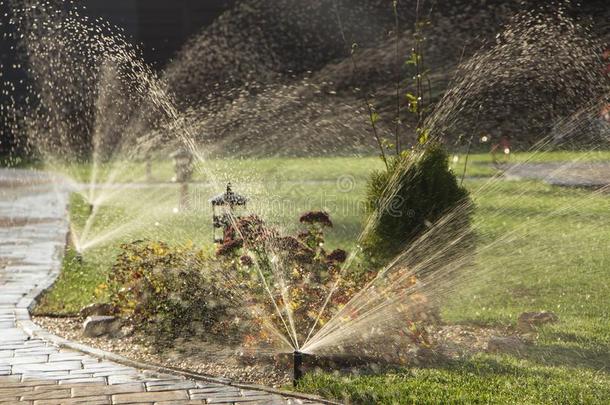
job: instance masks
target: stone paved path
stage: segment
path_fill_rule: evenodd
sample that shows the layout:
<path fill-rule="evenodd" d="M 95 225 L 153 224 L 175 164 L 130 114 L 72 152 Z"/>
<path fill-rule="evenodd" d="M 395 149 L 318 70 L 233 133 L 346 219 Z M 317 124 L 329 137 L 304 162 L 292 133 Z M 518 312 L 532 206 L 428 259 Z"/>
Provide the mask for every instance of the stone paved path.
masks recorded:
<path fill-rule="evenodd" d="M 574 162 L 560 162 L 526 163 L 516 164 L 506 169 L 506 175 L 509 177 L 539 179 L 553 185 L 577 187 L 602 188 L 610 186 L 610 162 L 586 162 L 576 161 Z"/>
<path fill-rule="evenodd" d="M 192 381 L 182 377 L 129 367 L 74 351 L 58 348 L 45 339 L 29 337 L 26 329 L 35 327 L 30 320 L 28 308 L 39 293 L 51 284 L 58 274 L 68 225 L 66 217 L 67 194 L 59 189 L 58 183 L 45 175 L 27 171 L 0 170 L 0 404 L 88 404 L 216 404 L 220 403 L 269 404 L 313 404 L 314 402 L 261 391 L 245 389 L 218 383 Z"/>

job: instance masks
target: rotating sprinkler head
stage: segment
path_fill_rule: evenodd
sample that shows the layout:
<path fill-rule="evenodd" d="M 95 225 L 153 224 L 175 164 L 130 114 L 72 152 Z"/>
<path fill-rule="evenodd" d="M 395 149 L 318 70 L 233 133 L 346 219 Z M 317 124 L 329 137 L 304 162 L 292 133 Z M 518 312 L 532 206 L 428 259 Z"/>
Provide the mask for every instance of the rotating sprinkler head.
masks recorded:
<path fill-rule="evenodd" d="M 92 215 L 94 208 L 94 204 L 90 203 L 88 205 L 89 211 L 89 215 Z"/>
<path fill-rule="evenodd" d="M 78 264 L 82 264 L 83 262 L 83 257 L 82 252 L 78 251 L 77 250 L 75 257 L 75 259 Z"/>
<path fill-rule="evenodd" d="M 303 368 L 302 370 L 303 362 L 303 353 L 297 350 L 296 349 L 293 353 L 293 385 L 295 388 L 298 384 L 298 381 L 302 378 L 303 374 Z"/>

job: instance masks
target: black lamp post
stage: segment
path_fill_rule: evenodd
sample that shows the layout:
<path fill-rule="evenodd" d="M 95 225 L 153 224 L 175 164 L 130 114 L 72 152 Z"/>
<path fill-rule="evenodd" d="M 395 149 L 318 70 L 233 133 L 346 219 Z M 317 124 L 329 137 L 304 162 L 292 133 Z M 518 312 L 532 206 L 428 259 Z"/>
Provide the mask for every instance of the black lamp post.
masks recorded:
<path fill-rule="evenodd" d="M 175 181 L 180 183 L 180 193 L 179 206 L 181 210 L 187 208 L 189 205 L 188 190 L 188 182 L 191 180 L 193 172 L 193 155 L 188 149 L 181 148 L 169 156 L 173 158 L 175 167 Z"/>
<path fill-rule="evenodd" d="M 246 206 L 248 199 L 232 191 L 231 184 L 227 184 L 226 192 L 215 197 L 210 200 L 213 212 L 213 226 L 214 230 L 213 237 L 215 243 L 222 243 L 224 239 L 224 233 L 235 217 L 237 209 L 242 209 Z M 217 233 L 222 229 L 222 234 Z"/>

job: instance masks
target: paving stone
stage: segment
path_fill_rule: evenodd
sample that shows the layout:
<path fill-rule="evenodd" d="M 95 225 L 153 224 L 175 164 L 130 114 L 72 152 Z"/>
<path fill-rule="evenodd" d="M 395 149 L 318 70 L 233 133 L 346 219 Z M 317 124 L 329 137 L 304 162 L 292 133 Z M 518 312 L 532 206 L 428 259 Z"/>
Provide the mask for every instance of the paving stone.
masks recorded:
<path fill-rule="evenodd" d="M 103 396 L 93 396 L 91 397 L 75 398 L 63 399 L 59 400 L 55 399 L 41 400 L 34 401 L 34 405 L 74 405 L 78 404 L 85 405 L 110 405 L 111 401 L 109 397 Z"/>
<path fill-rule="evenodd" d="M 70 389 L 60 389 L 57 387 L 49 389 L 45 389 L 44 388 L 53 386 L 46 386 L 41 387 L 36 387 L 34 391 L 23 395 L 20 397 L 24 400 L 32 400 L 55 399 L 61 399 L 70 398 L 71 393 Z M 42 387 L 43 389 L 37 389 Z"/>
<path fill-rule="evenodd" d="M 190 400 L 187 392 L 183 390 L 179 390 L 177 391 L 147 392 L 138 393 L 122 394 L 112 395 L 112 404 L 125 404 L 149 401 L 165 401 Z"/>
<path fill-rule="evenodd" d="M 2 397 L 2 401 L 0 401 L 0 405 L 13 405 L 16 403 L 22 404 L 23 402 L 20 401 L 20 397 L 15 397 L 7 396 L 3 398 Z"/>
<path fill-rule="evenodd" d="M 69 375 L 64 372 L 33 372 L 31 373 L 27 373 L 21 374 L 22 381 L 33 381 L 48 380 L 52 380 L 56 386 L 59 379 L 65 378 Z"/>
<path fill-rule="evenodd" d="M 87 356 L 79 353 L 73 352 L 54 352 L 49 354 L 49 362 L 62 361 L 79 361 L 83 362 L 84 361 L 91 360 L 97 362 L 97 359 L 91 359 Z"/>
<path fill-rule="evenodd" d="M 106 381 L 107 380 L 103 377 L 76 377 L 74 378 L 70 378 L 57 381 L 59 385 L 74 384 L 93 384 L 97 382 L 104 383 L 105 385 Z"/>
<path fill-rule="evenodd" d="M 48 359 L 48 355 L 39 355 L 37 356 L 19 356 L 5 359 L 1 359 L 3 364 L 14 365 L 35 364 L 40 363 L 46 363 Z"/>
<path fill-rule="evenodd" d="M 24 387 L 4 388 L 0 388 L 0 398 L 4 398 L 9 397 L 18 396 L 18 397 L 26 393 L 33 392 L 35 387 L 31 386 L 29 387 Z"/>
<path fill-rule="evenodd" d="M 306 402 L 290 402 L 279 395 L 275 397 L 263 397 L 260 399 L 249 400 L 246 402 L 236 402 L 236 404 L 259 405 L 301 405 Z"/>
<path fill-rule="evenodd" d="M 130 393 L 145 392 L 143 383 L 136 383 L 134 384 L 119 384 L 115 385 L 93 386 L 88 386 L 76 387 L 72 388 L 72 397 L 92 396 L 97 395 L 109 395 L 126 393 Z"/>
<path fill-rule="evenodd" d="M 169 381 L 163 381 L 147 382 L 146 385 L 147 391 L 162 391 L 176 389 L 191 389 L 196 387 L 195 382 L 186 380 L 181 381 L 179 380 L 171 380 Z"/>
<path fill-rule="evenodd" d="M 125 375 L 108 375 L 107 377 L 109 385 L 120 384 L 132 383 L 137 382 L 142 382 L 146 380 L 146 377 L 140 375 L 134 374 L 129 374 Z"/>
<path fill-rule="evenodd" d="M 14 350 L 0 350 L 0 363 L 4 363 L 5 361 L 5 359 L 10 358 L 14 356 Z"/>
<path fill-rule="evenodd" d="M 14 352 L 15 356 L 32 355 L 45 355 L 49 356 L 54 353 L 55 353 L 57 349 L 55 348 L 49 347 L 43 346 L 45 347 L 37 347 L 29 348 L 15 349 Z"/>
<path fill-rule="evenodd" d="M 21 381 L 21 376 L 7 376 L 10 377 L 18 377 L 18 381 L 4 380 L 5 377 L 0 377 L 0 385 L 4 388 L 32 387 L 46 385 L 56 385 L 57 383 L 56 381 L 52 380 L 28 381 Z"/>
<path fill-rule="evenodd" d="M 122 377 L 126 378 L 130 376 L 132 377 L 136 376 L 144 378 L 146 377 L 139 375 L 135 370 L 127 368 L 121 368 L 101 370 L 92 370 L 85 368 L 84 371 L 88 372 L 92 372 L 94 376 L 103 376 L 110 377 L 114 376 L 118 379 Z"/>
<path fill-rule="evenodd" d="M 65 371 L 66 373 L 70 370 L 82 369 L 82 363 L 75 361 L 70 361 L 66 362 L 41 363 L 33 364 L 21 364 L 13 366 L 13 373 L 20 373 L 36 371 L 53 372 L 61 372 Z"/>
<path fill-rule="evenodd" d="M 221 393 L 239 393 L 239 389 L 235 387 L 218 385 L 220 386 L 208 387 L 209 388 L 192 389 L 188 392 L 192 395 L 200 394 Z"/>
<path fill-rule="evenodd" d="M 207 404 L 234 404 L 238 402 L 240 400 L 245 398 L 239 397 L 212 397 L 210 398 L 206 398 L 205 400 Z"/>

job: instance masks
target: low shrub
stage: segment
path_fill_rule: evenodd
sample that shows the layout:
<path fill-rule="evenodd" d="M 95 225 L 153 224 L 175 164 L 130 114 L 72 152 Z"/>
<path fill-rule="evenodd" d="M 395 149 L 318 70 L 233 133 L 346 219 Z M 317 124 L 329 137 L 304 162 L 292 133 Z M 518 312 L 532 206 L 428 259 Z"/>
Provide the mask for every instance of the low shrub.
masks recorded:
<path fill-rule="evenodd" d="M 109 277 L 108 286 L 111 302 L 119 309 L 122 316 L 131 321 L 136 328 L 146 333 L 158 342 L 168 342 L 179 337 L 186 337 L 205 333 L 208 336 L 230 336 L 232 331 L 236 326 L 234 320 L 238 317 L 235 290 L 223 280 L 223 263 L 202 251 L 189 246 L 172 247 L 162 242 L 138 241 L 120 246 L 122 250 L 116 260 Z"/>
<path fill-rule="evenodd" d="M 467 190 L 459 185 L 455 176 L 449 168 L 447 153 L 441 144 L 429 141 L 422 149 L 393 159 L 387 170 L 373 172 L 369 182 L 366 201 L 366 221 L 369 227 L 362 241 L 363 250 L 371 261 L 379 265 L 383 265 L 413 245 L 416 240 L 435 227 L 434 237 L 421 246 L 422 250 L 424 246 L 426 251 L 420 253 L 429 255 L 444 249 L 442 255 L 444 260 L 471 247 L 472 238 L 466 235 L 470 233 L 472 210 L 472 204 Z M 457 244 L 453 242 L 457 235 L 461 236 Z M 453 246 L 446 250 L 445 245 Z"/>
<path fill-rule="evenodd" d="M 223 244 L 218 248 L 217 255 L 227 260 L 239 263 L 243 277 L 241 283 L 248 295 L 253 297 L 252 307 L 260 307 L 265 316 L 257 318 L 261 329 L 253 328 L 250 339 L 257 342 L 268 337 L 270 344 L 272 331 L 265 329 L 264 323 L 270 320 L 274 328 L 282 333 L 287 332 L 302 345 L 312 327 L 322 325 L 369 280 L 348 271 L 342 271 L 343 264 L 348 258 L 347 252 L 339 248 L 327 253 L 324 247 L 325 230 L 333 226 L 329 214 L 319 211 L 312 211 L 302 215 L 299 220 L 303 227 L 296 235 L 283 235 L 276 229 L 266 225 L 257 215 L 237 219 L 228 230 Z M 289 319 L 294 325 L 294 330 L 287 331 Z"/>
<path fill-rule="evenodd" d="M 343 249 L 325 250 L 325 231 L 334 225 L 326 212 L 315 211 L 303 214 L 299 220 L 303 227 L 294 235 L 284 234 L 255 215 L 237 218 L 224 232 L 224 242 L 218 246 L 215 257 L 190 246 L 170 246 L 162 242 L 140 241 L 122 245 L 122 249 L 112 269 L 108 283 L 108 294 L 122 316 L 160 343 L 171 343 L 174 339 L 199 335 L 214 339 L 221 338 L 223 342 L 244 343 L 246 349 L 285 345 L 286 339 L 293 340 L 289 344 L 299 348 L 313 331 L 325 324 L 378 274 L 373 271 L 365 272 L 349 268 L 349 254 Z M 408 327 L 407 336 L 417 344 L 420 333 L 408 311 L 399 308 Z M 412 287 L 417 279 L 410 278 L 400 284 L 401 288 Z M 358 317 L 357 312 L 353 311 L 349 316 Z"/>

